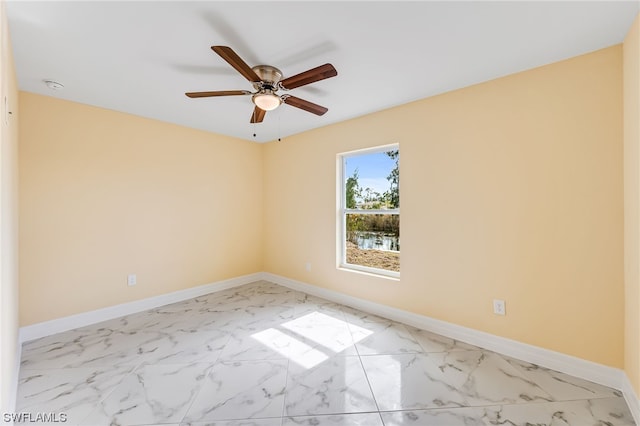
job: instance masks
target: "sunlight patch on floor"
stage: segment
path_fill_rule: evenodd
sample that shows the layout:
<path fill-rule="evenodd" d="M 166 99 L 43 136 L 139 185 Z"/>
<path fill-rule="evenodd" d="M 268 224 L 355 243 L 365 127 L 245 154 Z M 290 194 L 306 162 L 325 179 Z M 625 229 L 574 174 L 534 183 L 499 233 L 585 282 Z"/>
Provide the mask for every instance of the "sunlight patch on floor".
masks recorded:
<path fill-rule="evenodd" d="M 314 311 L 299 318 L 286 322 L 275 328 L 271 328 L 255 333 L 252 337 L 272 350 L 281 354 L 304 368 L 311 368 L 321 363 L 336 354 L 353 347 L 355 343 L 371 335 L 373 332 L 320 312 Z M 353 335 L 359 336 L 354 340 Z"/>

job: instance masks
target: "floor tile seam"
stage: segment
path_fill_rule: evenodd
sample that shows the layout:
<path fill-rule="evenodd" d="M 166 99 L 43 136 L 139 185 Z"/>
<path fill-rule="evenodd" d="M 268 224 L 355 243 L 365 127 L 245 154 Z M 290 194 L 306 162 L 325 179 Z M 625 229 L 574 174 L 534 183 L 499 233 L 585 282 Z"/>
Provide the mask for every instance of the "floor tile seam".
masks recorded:
<path fill-rule="evenodd" d="M 354 329 L 353 331 L 352 327 L 359 327 L 357 326 L 352 324 L 345 320 L 346 324 L 347 324 L 347 328 L 351 337 L 353 343 L 357 350 L 357 346 L 358 342 L 356 341 Z"/>
<path fill-rule="evenodd" d="M 185 422 L 184 419 L 176 423 L 179 424 L 187 424 L 200 423 L 209 424 L 219 422 L 247 421 L 262 420 L 280 419 L 284 417 L 292 417 L 290 416 L 281 416 L 275 415 L 273 416 L 251 417 L 225 417 L 225 418 L 194 420 L 196 421 Z M 166 424 L 175 424 L 175 422 L 170 422 Z M 135 426 L 133 425 L 122 425 L 125 426 Z"/>
<path fill-rule="evenodd" d="M 115 385 L 112 388 L 110 392 L 109 390 L 108 395 L 107 395 L 100 400 L 99 403 L 101 403 L 109 397 L 113 392 L 126 378 L 134 373 L 140 366 L 144 364 L 144 359 L 140 361 L 140 362 L 133 366 L 131 368 L 126 374 L 124 374 L 120 381 Z"/>
<path fill-rule="evenodd" d="M 219 350 L 214 360 L 211 362 L 212 366 L 222 361 L 221 358 L 223 352 L 225 347 L 226 347 L 231 339 L 231 332 L 223 331 L 226 337 L 224 344 L 222 345 L 222 349 Z"/>
<path fill-rule="evenodd" d="M 382 419 L 382 412 L 375 410 L 366 410 L 368 411 L 346 412 L 317 413 L 294 415 L 282 415 L 282 423 L 288 419 L 300 419 L 318 417 L 343 416 L 355 415 L 372 414 L 377 414 L 380 419 L 382 424 L 384 425 L 384 421 Z"/>
<path fill-rule="evenodd" d="M 204 376 L 203 382 L 198 390 L 192 398 L 191 402 L 190 402 L 188 407 L 185 411 L 184 414 L 178 422 L 178 424 L 182 424 L 187 416 L 188 416 L 189 412 L 205 386 L 205 382 L 206 380 L 212 372 L 214 367 L 215 367 L 216 363 L 214 363 L 210 365 L 210 366 L 206 371 L 205 375 Z"/>
<path fill-rule="evenodd" d="M 289 372 L 291 360 L 287 357 L 287 368 L 285 377 L 283 401 L 281 413 L 281 425 L 284 421 L 284 417 L 286 413 L 286 409 L 288 393 L 287 391 L 289 386 Z"/>
<path fill-rule="evenodd" d="M 354 344 L 362 370 L 363 370 L 367 384 L 371 393 L 374 403 L 379 414 L 380 412 L 380 406 L 378 402 L 369 378 L 369 376 L 363 362 L 362 357 L 359 350 L 358 351 L 357 345 Z"/>
<path fill-rule="evenodd" d="M 382 412 L 378 411 L 378 413 L 377 413 L 380 420 L 380 422 L 382 426 L 386 426 L 386 424 L 382 415 Z"/>
<path fill-rule="evenodd" d="M 374 402 L 376 405 L 376 411 L 367 410 L 369 411 L 359 412 L 361 411 L 353 412 L 327 413 L 321 414 L 315 413 L 317 414 L 299 414 L 289 415 L 286 411 L 286 392 L 285 395 L 285 401 L 283 413 L 283 417 L 306 417 L 313 416 L 332 415 L 349 414 L 372 413 L 378 413 L 379 411 L 377 403 L 374 396 L 373 391 L 366 375 L 366 372 L 358 355 L 352 355 L 338 356 L 342 359 L 351 358 L 358 358 L 358 361 L 361 367 L 366 380 Z M 287 371 L 287 378 L 286 387 L 288 390 L 289 380 L 289 371 Z"/>
<path fill-rule="evenodd" d="M 126 379 L 134 373 L 144 362 L 142 359 L 138 364 L 134 366 L 126 373 L 122 377 L 117 383 L 113 385 L 109 391 L 101 398 L 95 403 L 93 405 L 92 409 L 88 411 L 87 415 L 83 417 L 79 424 L 79 425 L 86 424 L 85 420 L 91 417 L 98 409 L 102 404 L 124 381 Z"/>
<path fill-rule="evenodd" d="M 301 418 L 307 417 L 330 416 L 349 415 L 372 414 L 378 414 L 382 412 L 378 410 L 365 410 L 363 411 L 337 411 L 323 412 L 296 414 L 286 414 L 282 416 L 285 418 Z"/>

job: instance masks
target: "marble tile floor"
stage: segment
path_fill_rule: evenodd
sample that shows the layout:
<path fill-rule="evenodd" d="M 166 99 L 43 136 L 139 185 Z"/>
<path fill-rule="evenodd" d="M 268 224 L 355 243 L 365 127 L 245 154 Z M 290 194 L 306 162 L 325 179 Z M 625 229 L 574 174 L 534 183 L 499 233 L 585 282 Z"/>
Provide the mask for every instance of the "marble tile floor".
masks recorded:
<path fill-rule="evenodd" d="M 591 425 L 626 426 L 635 424 L 619 391 L 550 370 L 263 281 L 27 342 L 23 345 L 17 410 L 24 413 L 64 413 L 68 425 L 277 426 L 312 425 L 316 426 L 485 425 Z"/>

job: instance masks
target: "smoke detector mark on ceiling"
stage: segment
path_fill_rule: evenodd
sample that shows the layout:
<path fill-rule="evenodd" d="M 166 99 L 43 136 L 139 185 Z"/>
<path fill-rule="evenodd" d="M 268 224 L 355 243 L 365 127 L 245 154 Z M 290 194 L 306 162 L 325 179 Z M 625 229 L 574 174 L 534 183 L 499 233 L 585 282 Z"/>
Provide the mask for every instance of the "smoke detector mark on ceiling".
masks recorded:
<path fill-rule="evenodd" d="M 48 88 L 52 90 L 57 90 L 55 91 L 61 90 L 65 87 L 64 86 L 63 84 L 53 80 L 49 79 L 42 80 Z"/>

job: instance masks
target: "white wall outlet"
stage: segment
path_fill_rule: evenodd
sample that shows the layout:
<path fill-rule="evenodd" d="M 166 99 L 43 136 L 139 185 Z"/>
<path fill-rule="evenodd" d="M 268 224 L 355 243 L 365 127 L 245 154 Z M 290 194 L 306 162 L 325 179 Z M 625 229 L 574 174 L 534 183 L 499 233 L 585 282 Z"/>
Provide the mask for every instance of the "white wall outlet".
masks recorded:
<path fill-rule="evenodd" d="M 506 305 L 504 300 L 494 299 L 493 302 L 493 310 L 494 314 L 501 315 L 506 315 Z"/>
<path fill-rule="evenodd" d="M 127 282 L 128 286 L 135 286 L 137 283 L 137 278 L 136 274 L 129 274 L 127 277 Z"/>
<path fill-rule="evenodd" d="M 311 271 L 311 263 L 309 262 L 308 261 L 305 265 L 306 272 L 307 271 Z"/>

